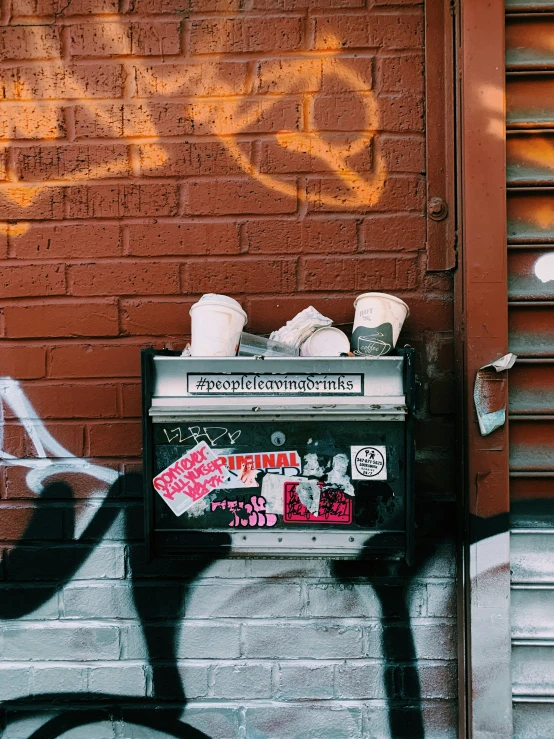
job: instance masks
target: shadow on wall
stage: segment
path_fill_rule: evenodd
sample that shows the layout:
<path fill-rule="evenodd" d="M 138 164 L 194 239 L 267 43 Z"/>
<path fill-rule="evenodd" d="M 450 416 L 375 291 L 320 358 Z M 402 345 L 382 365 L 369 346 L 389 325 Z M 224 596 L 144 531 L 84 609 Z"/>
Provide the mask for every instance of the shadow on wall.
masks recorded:
<path fill-rule="evenodd" d="M 344 560 L 334 562 L 333 573 L 341 583 L 349 583 L 354 578 L 364 580 L 371 585 L 379 601 L 382 619 L 394 619 L 393 624 L 383 629 L 382 653 L 388 667 L 385 677 L 385 687 L 388 710 L 390 737 L 394 739 L 424 739 L 425 735 L 421 686 L 416 664 L 418 658 L 410 617 L 411 582 L 436 555 L 436 547 L 429 542 L 419 541 L 416 551 L 416 564 L 410 568 L 405 562 L 378 560 Z M 400 701 L 407 688 L 413 703 L 408 709 L 405 700 Z M 371 538 L 371 547 L 379 546 L 379 534 Z M 396 665 L 407 663 L 414 666 L 403 669 L 401 675 Z M 401 679 L 405 685 L 400 685 Z"/>
<path fill-rule="evenodd" d="M 182 722 L 181 717 L 187 701 L 177 663 L 177 645 L 179 625 L 189 593 L 195 581 L 215 559 L 175 560 L 175 568 L 181 568 L 182 580 L 185 584 L 183 602 L 177 604 L 174 615 L 162 625 L 152 619 L 153 605 L 165 600 L 164 584 L 148 588 L 137 587 L 143 561 L 136 547 L 130 547 L 130 576 L 134 602 L 147 648 L 149 663 L 152 669 L 152 696 L 147 698 L 92 692 L 44 693 L 4 702 L 1 707 L 7 725 L 22 718 L 46 717 L 46 722 L 29 735 L 28 739 L 56 739 L 71 730 L 94 723 L 121 721 L 165 733 L 166 737 L 189 738 L 208 737 L 204 733 Z M 382 655 L 388 666 L 385 683 L 391 737 L 395 739 L 424 739 L 425 735 L 420 683 L 416 665 L 417 657 L 410 617 L 410 582 L 436 554 L 435 546 L 419 543 L 416 567 L 410 568 L 400 562 L 352 561 L 334 562 L 334 574 L 339 581 L 347 583 L 360 578 L 372 586 L 380 602 L 382 617 L 389 624 L 383 631 Z M 41 580 L 41 588 L 22 587 L 0 602 L 0 619 L 21 619 L 31 614 L 49 600 L 71 580 L 93 550 L 93 546 L 74 546 L 71 558 L 67 556 L 67 548 L 57 549 L 42 541 L 52 502 L 64 503 L 74 533 L 76 504 L 72 488 L 66 482 L 54 482 L 47 485 L 36 503 L 35 511 L 19 543 L 9 554 L 9 566 L 13 573 L 25 573 L 25 580 Z M 102 540 L 122 509 L 113 502 L 120 499 L 123 489 L 142 489 L 142 477 L 136 473 L 119 477 L 111 487 L 101 507 L 80 537 L 82 541 Z M 130 513 L 126 511 L 126 539 L 132 539 Z M 406 680 L 409 680 L 410 706 L 401 698 L 401 690 L 406 691 Z M 59 707 L 59 713 L 51 718 L 53 708 Z M 29 558 L 29 546 L 33 546 L 33 557 Z M 44 576 L 45 562 L 50 576 Z"/>
<path fill-rule="evenodd" d="M 123 720 L 129 724 L 136 724 L 181 739 L 206 739 L 207 735 L 179 720 L 187 701 L 176 661 L 176 644 L 178 636 L 178 618 L 182 616 L 182 607 L 175 615 L 175 620 L 160 628 L 156 621 L 151 621 L 152 603 L 164 601 L 164 586 L 145 589 L 136 587 L 137 578 L 132 575 L 138 568 L 136 547 L 130 547 L 130 569 L 134 602 L 145 640 L 152 669 L 152 698 L 96 693 L 44 693 L 6 702 L 0 706 L 2 713 L 10 712 L 10 720 L 18 720 L 17 708 L 25 708 L 25 718 L 51 713 L 53 705 L 60 705 L 60 712 L 31 734 L 28 739 L 54 739 L 77 727 L 99 722 Z M 63 501 L 74 529 L 75 519 L 75 499 L 71 487 L 63 482 L 55 482 L 46 486 L 36 503 L 34 513 L 18 545 L 9 553 L 10 571 L 21 572 L 24 567 L 26 580 L 41 579 L 41 588 L 14 588 L 9 598 L 0 599 L 0 619 L 19 619 L 31 614 L 50 599 L 70 581 L 92 551 L 92 547 L 74 547 L 71 558 L 67 556 L 67 548 L 57 549 L 42 541 L 49 516 L 49 503 Z M 120 477 L 110 488 L 101 507 L 82 534 L 82 540 L 101 540 L 122 509 L 109 503 L 120 498 L 123 489 L 142 489 L 142 477 L 136 473 Z M 211 558 L 199 560 L 175 560 L 176 569 L 181 566 L 182 580 L 185 584 L 184 602 L 192 582 L 215 560 Z M 159 662 L 155 655 L 172 655 L 172 659 Z M 29 558 L 25 545 L 33 545 L 33 559 Z M 45 560 L 50 571 L 50 578 L 44 578 Z M 126 511 L 126 529 L 132 524 Z M 33 578 L 33 561 L 38 569 Z M 169 702 L 160 697 L 173 695 Z M 71 709 L 63 708 L 64 704 L 71 704 Z"/>

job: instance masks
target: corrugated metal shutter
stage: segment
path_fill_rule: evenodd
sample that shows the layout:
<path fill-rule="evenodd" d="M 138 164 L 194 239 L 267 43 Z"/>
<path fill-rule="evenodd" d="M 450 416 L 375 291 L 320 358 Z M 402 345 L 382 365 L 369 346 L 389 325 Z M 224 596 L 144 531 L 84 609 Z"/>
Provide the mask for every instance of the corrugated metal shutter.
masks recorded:
<path fill-rule="evenodd" d="M 510 375 L 510 458 L 512 610 L 512 686 L 514 706 L 514 736 L 520 739 L 544 739 L 554 736 L 554 125 L 554 3 L 543 0 L 506 0 L 508 245 L 509 349 L 520 356 Z"/>

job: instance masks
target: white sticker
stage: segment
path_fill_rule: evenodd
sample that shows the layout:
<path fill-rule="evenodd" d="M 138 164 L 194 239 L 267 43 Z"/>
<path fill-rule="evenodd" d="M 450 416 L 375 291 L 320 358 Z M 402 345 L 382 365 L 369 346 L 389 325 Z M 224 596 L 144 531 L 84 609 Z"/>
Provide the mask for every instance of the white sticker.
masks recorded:
<path fill-rule="evenodd" d="M 203 498 L 216 488 L 220 487 L 230 474 L 223 461 L 216 456 L 206 442 L 202 441 L 160 473 L 153 480 L 153 486 L 166 503 L 177 516 L 181 515 L 196 502 Z"/>
<path fill-rule="evenodd" d="M 387 480 L 386 455 L 386 446 L 351 446 L 351 459 L 352 479 L 357 480 Z"/>
<path fill-rule="evenodd" d="M 297 476 L 291 477 L 281 474 L 268 473 L 264 477 L 262 482 L 261 495 L 266 501 L 266 510 L 270 513 L 283 515 L 284 499 L 283 499 L 285 483 L 290 482 L 296 483 L 306 481 L 305 477 Z"/>
<path fill-rule="evenodd" d="M 321 496 L 321 488 L 316 480 L 308 480 L 299 483 L 296 492 L 300 501 L 309 512 L 314 516 L 318 516 Z"/>
<path fill-rule="evenodd" d="M 348 469 L 348 458 L 346 454 L 340 453 L 333 457 L 332 463 L 332 467 L 326 478 L 326 482 L 331 485 L 337 485 L 341 487 L 345 493 L 352 497 L 355 495 L 355 490 L 351 483 L 351 478 L 346 474 Z"/>

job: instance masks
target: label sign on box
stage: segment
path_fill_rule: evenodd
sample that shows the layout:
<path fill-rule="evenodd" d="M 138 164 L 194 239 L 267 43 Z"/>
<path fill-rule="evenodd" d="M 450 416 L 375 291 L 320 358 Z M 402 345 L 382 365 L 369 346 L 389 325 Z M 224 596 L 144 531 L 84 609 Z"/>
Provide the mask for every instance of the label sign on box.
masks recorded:
<path fill-rule="evenodd" d="M 351 467 L 353 480 L 387 480 L 386 451 L 386 446 L 351 446 Z"/>
<path fill-rule="evenodd" d="M 233 395 L 237 396 L 260 395 L 279 395 L 292 396 L 315 395 L 363 395 L 363 374 L 270 374 L 248 373 L 206 373 L 198 374 L 188 373 L 187 378 L 187 390 L 190 394 L 206 396 L 218 396 Z"/>
<path fill-rule="evenodd" d="M 159 474 L 153 480 L 154 488 L 177 516 L 181 515 L 196 502 L 221 485 L 229 477 L 229 472 L 223 461 L 216 456 L 206 442 L 201 442 Z"/>

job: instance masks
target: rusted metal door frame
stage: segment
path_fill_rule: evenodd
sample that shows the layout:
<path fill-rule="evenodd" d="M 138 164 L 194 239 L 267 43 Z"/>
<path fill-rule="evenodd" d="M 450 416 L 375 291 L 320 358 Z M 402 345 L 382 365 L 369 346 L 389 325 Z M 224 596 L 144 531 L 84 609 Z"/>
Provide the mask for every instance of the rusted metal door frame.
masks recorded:
<path fill-rule="evenodd" d="M 458 28 L 458 143 L 460 259 L 455 285 L 458 386 L 460 390 L 460 427 L 463 449 L 461 470 L 464 525 L 463 567 L 466 706 L 465 735 L 473 739 L 506 739 L 512 735 L 511 700 L 511 654 L 509 608 L 510 581 L 509 560 L 509 453 L 507 424 L 484 437 L 479 432 L 473 397 L 475 379 L 479 369 L 506 354 L 508 350 L 505 127 L 504 0 L 460 0 Z M 504 381 L 496 387 L 499 403 L 507 407 L 507 385 Z"/>

